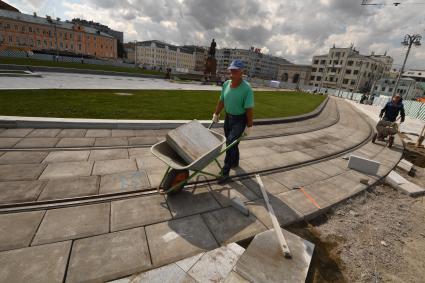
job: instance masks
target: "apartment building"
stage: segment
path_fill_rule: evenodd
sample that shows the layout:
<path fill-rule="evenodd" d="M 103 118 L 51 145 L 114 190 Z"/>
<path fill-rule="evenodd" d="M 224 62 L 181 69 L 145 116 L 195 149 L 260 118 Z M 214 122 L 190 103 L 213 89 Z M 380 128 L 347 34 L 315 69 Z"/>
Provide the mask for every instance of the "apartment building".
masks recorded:
<path fill-rule="evenodd" d="M 390 56 L 385 55 L 376 55 L 373 53 L 370 55 L 361 55 L 354 47 L 344 48 L 340 48 L 332 47 L 327 54 L 314 56 L 312 62 L 312 70 L 310 80 L 310 85 L 318 87 L 339 89 L 356 92 L 368 91 L 377 80 L 389 76 L 393 60 Z"/>
<path fill-rule="evenodd" d="M 266 79 L 277 79 L 278 75 L 278 71 L 282 66 L 286 64 L 290 64 L 290 62 L 283 58 L 261 53 L 260 50 L 252 47 L 251 49 L 237 49 L 225 48 L 216 50 L 217 68 L 217 73 L 225 73 L 229 65 L 233 60 L 238 59 L 242 60 L 245 65 L 245 73 L 248 77 Z"/>
<path fill-rule="evenodd" d="M 196 54 L 190 49 L 170 44 L 157 40 L 137 42 L 136 47 L 136 59 L 138 64 L 148 68 L 159 70 L 165 70 L 170 68 L 176 71 L 187 72 L 195 70 L 196 60 Z"/>
<path fill-rule="evenodd" d="M 8 49 L 12 50 L 31 51 L 57 54 L 86 56 L 107 59 L 117 59 L 117 39 L 109 35 L 94 28 L 83 26 L 79 24 L 66 21 L 62 21 L 58 18 L 54 19 L 48 16 L 44 17 L 40 17 L 35 14 L 31 15 L 13 11 L 0 9 L 0 50 L 4 50 Z"/>

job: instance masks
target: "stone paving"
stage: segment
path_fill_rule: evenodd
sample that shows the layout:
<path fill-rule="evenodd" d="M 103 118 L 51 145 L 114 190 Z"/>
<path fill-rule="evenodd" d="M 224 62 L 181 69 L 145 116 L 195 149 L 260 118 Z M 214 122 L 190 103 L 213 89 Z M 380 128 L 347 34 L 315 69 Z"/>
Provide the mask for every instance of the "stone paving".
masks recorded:
<path fill-rule="evenodd" d="M 24 281 L 47 282 L 86 282 L 114 280 L 139 272 L 167 265 L 191 256 L 251 237 L 269 229 L 272 225 L 257 185 L 252 177 L 222 186 L 213 184 L 200 186 L 177 195 L 164 197 L 156 194 L 90 204 L 25 212 L 0 214 L 0 282 L 20 282 Z M 15 153 L 29 153 L 18 151 L 5 152 L 0 158 L 0 204 L 64 198 L 152 188 L 165 167 L 149 155 L 149 148 L 127 148 L 102 153 L 97 149 L 76 150 L 74 154 L 57 151 L 41 151 L 37 154 L 25 156 Z M 403 147 L 400 140 L 396 137 L 396 145 L 390 149 L 369 142 L 351 153 L 379 161 L 382 165 L 377 176 L 370 176 L 348 169 L 346 160 L 339 157 L 287 171 L 265 173 L 262 177 L 278 219 L 282 226 L 317 216 L 339 202 L 352 196 L 367 188 L 365 180 L 371 184 L 390 172 L 402 156 Z M 286 136 L 242 141 L 241 146 L 241 165 L 233 174 L 293 165 L 336 153 L 359 144 L 370 136 L 370 129 L 365 119 L 348 104 L 340 100 L 332 99 L 328 107 L 336 106 L 340 114 L 338 123 L 320 130 Z M 229 197 L 239 196 L 252 213 L 246 217 L 229 205 Z M 12 135 L 28 136 L 33 130 L 17 129 L 22 131 L 1 130 L 8 139 Z M 113 136 L 113 131 L 90 131 L 90 135 Z M 134 134 L 138 131 L 127 131 L 116 135 Z M 50 133 L 45 131 L 37 131 L 37 135 Z"/>

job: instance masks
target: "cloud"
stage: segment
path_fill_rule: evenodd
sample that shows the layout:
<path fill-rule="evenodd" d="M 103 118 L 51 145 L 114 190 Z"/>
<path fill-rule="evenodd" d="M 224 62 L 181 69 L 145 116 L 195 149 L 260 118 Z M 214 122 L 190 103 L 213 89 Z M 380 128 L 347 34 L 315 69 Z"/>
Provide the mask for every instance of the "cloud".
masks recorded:
<path fill-rule="evenodd" d="M 213 0 L 89 0 L 83 1 L 65 0 L 61 2 L 66 18 L 78 17 L 98 21 L 115 29 L 124 30 L 125 40 L 141 40 L 158 39 L 177 44 L 195 44 L 208 46 L 212 38 L 216 39 L 218 47 L 232 47 L 248 48 L 252 46 L 260 47 L 272 54 L 278 55 L 296 63 L 311 63 L 312 55 L 324 53 L 335 44 L 341 47 L 348 47 L 352 42 L 362 53 L 369 54 L 373 52 L 382 53 L 386 51 L 394 57 L 396 66 L 403 62 L 405 50 L 400 43 L 406 33 L 425 33 L 425 18 L 423 14 L 423 6 L 409 4 L 405 1 L 398 7 L 393 6 L 391 0 L 379 0 L 387 6 L 361 6 L 361 0 L 244 0 L 233 1 Z M 424 47 L 417 47 L 412 50 L 408 65 L 417 68 L 425 68 L 425 54 Z M 34 6 L 46 4 L 44 0 L 17 0 L 8 2 Z"/>

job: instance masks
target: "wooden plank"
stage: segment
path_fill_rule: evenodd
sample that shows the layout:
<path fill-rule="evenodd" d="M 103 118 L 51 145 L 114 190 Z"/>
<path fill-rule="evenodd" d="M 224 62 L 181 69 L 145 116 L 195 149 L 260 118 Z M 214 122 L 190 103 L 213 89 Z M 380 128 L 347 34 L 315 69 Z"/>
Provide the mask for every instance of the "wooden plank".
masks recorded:
<path fill-rule="evenodd" d="M 264 188 L 264 185 L 259 174 L 256 174 L 256 178 L 263 196 L 265 202 L 267 206 L 276 235 L 279 242 L 279 245 L 285 257 L 290 258 L 291 254 L 285 238 L 283 235 L 281 228 L 277 219 L 274 212 L 273 208 L 270 203 L 267 193 Z"/>

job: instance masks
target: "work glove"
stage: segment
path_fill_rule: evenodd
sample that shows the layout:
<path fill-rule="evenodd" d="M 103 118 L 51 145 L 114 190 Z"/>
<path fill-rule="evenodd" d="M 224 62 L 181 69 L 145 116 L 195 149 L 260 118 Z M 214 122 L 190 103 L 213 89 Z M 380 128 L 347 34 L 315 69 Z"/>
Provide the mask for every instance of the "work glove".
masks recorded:
<path fill-rule="evenodd" d="M 246 127 L 244 131 L 244 136 L 249 136 L 251 134 L 253 126 L 252 128 L 252 126 L 250 127 Z"/>
<path fill-rule="evenodd" d="M 216 123 L 218 123 L 220 120 L 220 114 L 213 113 L 213 116 L 212 121 Z"/>

